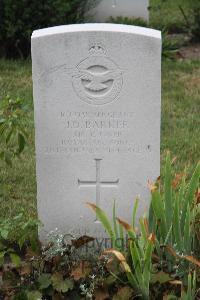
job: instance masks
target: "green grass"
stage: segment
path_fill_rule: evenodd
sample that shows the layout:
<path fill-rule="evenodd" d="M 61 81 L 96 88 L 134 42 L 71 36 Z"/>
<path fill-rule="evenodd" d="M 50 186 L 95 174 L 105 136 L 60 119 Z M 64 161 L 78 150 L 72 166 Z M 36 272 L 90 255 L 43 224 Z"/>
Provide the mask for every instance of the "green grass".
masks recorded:
<path fill-rule="evenodd" d="M 0 199 L 0 216 L 10 216 L 23 207 L 25 208 L 30 215 L 36 214 L 36 187 L 35 168 L 34 133 L 32 90 L 31 65 L 29 61 L 16 61 L 0 59 L 0 99 L 8 94 L 13 98 L 19 97 L 25 100 L 28 105 L 29 103 L 30 110 L 27 116 L 27 128 L 29 133 L 28 140 L 28 146 L 21 156 L 21 159 L 15 159 L 12 167 L 7 166 L 6 164 L 0 161 L 0 186 L 3 185 L 6 195 L 5 199 Z"/>
<path fill-rule="evenodd" d="M 177 171 L 182 171 L 187 165 L 190 175 L 199 158 L 200 154 L 200 61 L 163 61 L 162 91 L 162 109 L 161 144 L 162 162 L 167 148 L 171 151 L 173 155 L 177 157 L 176 166 Z M 32 94 L 31 67 L 30 61 L 12 61 L 0 60 L 0 99 L 8 93 L 13 97 L 21 97 L 30 104 L 30 111 L 27 116 L 28 121 L 27 125 L 29 133 L 29 144 L 20 159 L 16 159 L 12 168 L 5 165 L 4 163 L 0 162 L 0 181 L 7 189 L 7 197 L 0 204 L 0 216 L 13 215 L 20 207 L 25 207 L 28 213 L 32 215 L 36 214 L 36 189 L 35 166 L 34 141 L 34 132 Z"/>
<path fill-rule="evenodd" d="M 200 157 L 200 81 L 200 61 L 167 61 L 163 63 L 162 104 L 162 129 L 161 150 L 163 154 L 167 148 L 171 151 L 173 155 L 177 156 L 176 166 L 179 170 L 187 166 L 190 173 L 192 168 L 196 164 Z"/>
<path fill-rule="evenodd" d="M 171 32 L 177 31 L 180 32 L 186 31 L 185 30 L 186 23 L 182 14 L 179 8 L 180 3 L 181 4 L 186 12 L 188 12 L 188 7 L 187 9 L 188 1 L 186 0 L 164 0 L 166 1 L 160 0 L 150 0 L 150 22 L 151 26 L 156 28 L 158 29 L 167 28 L 165 29 Z"/>
<path fill-rule="evenodd" d="M 6 96 L 9 92 L 9 95 L 14 98 L 19 97 L 20 97 L 27 100 L 26 101 L 30 104 L 32 104 L 32 87 L 31 68 L 31 64 L 29 60 L 25 61 L 16 60 L 8 60 L 0 59 L 0 97 Z"/>

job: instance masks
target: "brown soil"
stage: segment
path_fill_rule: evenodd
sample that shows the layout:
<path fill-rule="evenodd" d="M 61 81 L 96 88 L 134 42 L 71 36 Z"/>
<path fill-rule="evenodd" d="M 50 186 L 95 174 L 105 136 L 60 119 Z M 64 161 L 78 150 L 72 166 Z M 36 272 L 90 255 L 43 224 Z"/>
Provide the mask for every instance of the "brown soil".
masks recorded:
<path fill-rule="evenodd" d="M 199 44 L 187 45 L 189 46 L 182 47 L 180 48 L 179 52 L 182 58 L 187 59 L 200 59 L 200 42 Z"/>

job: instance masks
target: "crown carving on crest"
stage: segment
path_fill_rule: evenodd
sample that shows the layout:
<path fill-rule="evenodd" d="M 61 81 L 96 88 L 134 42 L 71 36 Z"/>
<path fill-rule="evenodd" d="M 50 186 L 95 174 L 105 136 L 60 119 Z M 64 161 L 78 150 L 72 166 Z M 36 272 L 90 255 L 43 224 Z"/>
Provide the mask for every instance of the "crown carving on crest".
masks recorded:
<path fill-rule="evenodd" d="M 105 50 L 104 46 L 98 43 L 99 44 L 96 44 L 92 45 L 89 49 L 90 54 L 93 55 L 104 55 L 106 54 L 106 50 Z"/>

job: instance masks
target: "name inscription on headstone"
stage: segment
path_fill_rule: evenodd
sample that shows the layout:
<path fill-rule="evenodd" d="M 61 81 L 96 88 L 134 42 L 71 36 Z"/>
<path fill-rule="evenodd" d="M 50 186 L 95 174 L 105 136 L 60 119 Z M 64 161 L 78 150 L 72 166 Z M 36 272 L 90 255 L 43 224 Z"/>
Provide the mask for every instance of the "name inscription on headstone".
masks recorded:
<path fill-rule="evenodd" d="M 66 136 L 60 137 L 60 140 L 57 145 L 50 145 L 46 146 L 45 153 L 48 154 L 62 154 L 75 153 L 79 154 L 90 153 L 128 153 L 132 153 L 139 154 L 145 152 L 150 152 L 152 147 L 150 144 L 140 143 L 142 144 L 136 144 L 133 139 L 127 139 L 127 132 L 132 131 L 132 122 L 136 116 L 135 116 L 134 112 L 97 112 L 60 112 L 58 118 L 66 132 Z"/>

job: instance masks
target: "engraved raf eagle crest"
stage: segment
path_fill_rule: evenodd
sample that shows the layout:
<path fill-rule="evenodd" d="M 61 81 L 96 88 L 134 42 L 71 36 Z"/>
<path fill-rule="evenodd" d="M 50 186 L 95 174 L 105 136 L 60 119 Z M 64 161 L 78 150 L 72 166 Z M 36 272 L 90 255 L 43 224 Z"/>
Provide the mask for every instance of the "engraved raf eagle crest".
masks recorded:
<path fill-rule="evenodd" d="M 116 99 L 120 92 L 123 84 L 122 72 L 116 64 L 110 59 L 106 56 L 104 48 L 100 45 L 93 45 L 89 50 L 90 56 L 82 61 L 77 65 L 77 69 L 73 75 L 73 86 L 76 93 L 80 99 L 89 104 L 97 105 L 101 105 L 112 102 Z"/>

